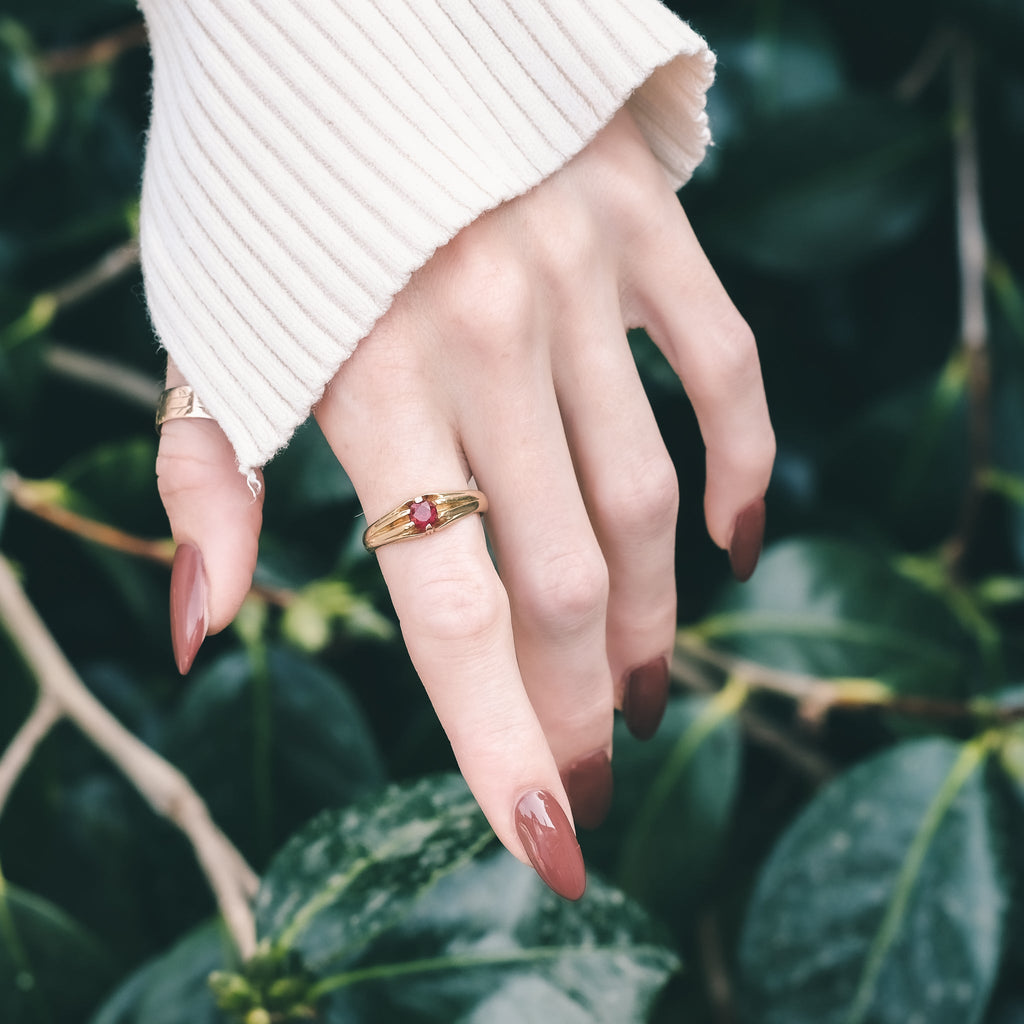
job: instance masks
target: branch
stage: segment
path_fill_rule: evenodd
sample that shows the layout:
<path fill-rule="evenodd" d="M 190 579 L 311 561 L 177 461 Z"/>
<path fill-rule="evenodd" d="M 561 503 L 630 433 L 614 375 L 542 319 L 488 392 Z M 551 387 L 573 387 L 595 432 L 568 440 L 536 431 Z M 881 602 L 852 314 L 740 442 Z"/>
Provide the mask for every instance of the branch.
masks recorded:
<path fill-rule="evenodd" d="M 62 717 L 61 704 L 49 693 L 41 693 L 30 715 L 15 735 L 0 759 L 0 817 L 2 815 L 8 799 L 17 782 L 38 746 Z"/>
<path fill-rule="evenodd" d="M 818 723 L 833 709 L 880 709 L 908 716 L 950 721 L 1007 723 L 1024 719 L 1024 704 L 997 704 L 983 697 L 960 701 L 924 696 L 898 694 L 876 679 L 842 678 L 826 679 L 802 673 L 778 669 L 747 660 L 709 646 L 691 632 L 682 629 L 677 636 L 676 658 L 695 658 L 754 689 L 785 696 L 796 702 L 801 716 L 809 722 Z"/>
<path fill-rule="evenodd" d="M 744 730 L 750 740 L 780 756 L 818 785 L 833 777 L 836 773 L 834 766 L 824 757 L 804 744 L 766 717 L 746 706 L 740 711 L 740 720 Z M 705 694 L 712 693 L 717 689 L 704 668 L 689 649 L 689 640 L 681 630 L 671 665 L 671 677 L 694 692 Z M 743 683 L 749 683 L 749 679 L 743 678 Z"/>
<path fill-rule="evenodd" d="M 169 568 L 172 564 L 176 546 L 171 538 L 157 539 L 142 538 L 66 508 L 57 498 L 52 482 L 25 480 L 12 470 L 0 472 L 0 488 L 6 491 L 15 506 L 33 516 L 83 539 L 129 555 L 158 563 Z M 254 583 L 251 591 L 273 605 L 286 609 L 296 599 L 296 593 L 290 589 Z"/>
<path fill-rule="evenodd" d="M 11 348 L 37 335 L 48 328 L 59 313 L 88 297 L 138 265 L 139 257 L 139 243 L 133 239 L 106 253 L 88 269 L 49 291 L 37 294 L 23 315 L 0 330 L 0 348 Z"/>
<path fill-rule="evenodd" d="M 87 43 L 46 53 L 40 58 L 39 65 L 46 74 L 59 74 L 81 70 L 92 66 L 111 62 L 129 50 L 143 47 L 148 44 L 148 37 L 144 23 L 136 22 Z"/>
<path fill-rule="evenodd" d="M 976 57 L 970 40 L 960 39 L 954 45 L 951 76 L 954 129 L 954 163 L 961 313 L 960 338 L 967 364 L 969 408 L 970 478 L 957 531 L 947 544 L 945 552 L 954 571 L 963 563 L 975 531 L 990 455 L 990 374 L 985 293 L 987 250 L 982 213 L 980 172 L 975 112 Z"/>
<path fill-rule="evenodd" d="M 243 960 L 255 952 L 255 927 L 250 902 L 258 887 L 259 879 L 210 817 L 206 806 L 183 774 L 122 726 L 90 693 L 73 669 L 28 598 L 7 560 L 0 554 L 0 618 L 35 677 L 42 694 L 56 703 L 62 713 L 117 765 L 157 813 L 171 820 L 187 836 L 211 887 L 221 913 Z"/>
<path fill-rule="evenodd" d="M 45 356 L 47 365 L 53 372 L 87 386 L 110 393 L 144 409 L 152 416 L 163 387 L 158 380 L 113 360 L 80 351 L 54 342 L 46 349 Z"/>

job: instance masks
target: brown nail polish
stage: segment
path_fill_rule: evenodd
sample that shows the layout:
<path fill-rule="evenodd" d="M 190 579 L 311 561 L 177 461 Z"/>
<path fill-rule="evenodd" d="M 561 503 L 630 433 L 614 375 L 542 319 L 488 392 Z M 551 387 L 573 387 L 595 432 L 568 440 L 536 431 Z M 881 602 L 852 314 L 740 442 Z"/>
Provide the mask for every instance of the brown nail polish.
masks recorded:
<path fill-rule="evenodd" d="M 663 716 L 667 705 L 669 682 L 668 664 L 665 658 L 658 658 L 631 671 L 627 677 L 624 689 L 622 711 L 627 726 L 634 737 L 641 740 L 650 739 L 655 734 Z"/>
<path fill-rule="evenodd" d="M 613 781 L 610 761 L 606 751 L 599 750 L 575 762 L 561 774 L 577 828 L 595 829 L 605 820 L 611 804 Z"/>
<path fill-rule="evenodd" d="M 179 672 L 183 675 L 187 674 L 206 635 L 208 623 L 206 600 L 207 591 L 202 556 L 196 547 L 182 543 L 176 550 L 172 566 L 170 589 L 170 626 L 173 652 Z"/>
<path fill-rule="evenodd" d="M 586 874 L 581 852 L 575 835 L 566 815 L 551 793 L 545 790 L 531 790 L 520 798 L 515 809 L 515 824 L 517 833 L 532 864 L 540 877 L 555 893 L 569 900 L 577 900 L 583 895 L 586 885 Z"/>
<path fill-rule="evenodd" d="M 736 518 L 729 547 L 729 558 L 734 577 L 740 582 L 746 582 L 754 572 L 762 549 L 766 515 L 764 499 L 757 499 L 744 508 Z"/>

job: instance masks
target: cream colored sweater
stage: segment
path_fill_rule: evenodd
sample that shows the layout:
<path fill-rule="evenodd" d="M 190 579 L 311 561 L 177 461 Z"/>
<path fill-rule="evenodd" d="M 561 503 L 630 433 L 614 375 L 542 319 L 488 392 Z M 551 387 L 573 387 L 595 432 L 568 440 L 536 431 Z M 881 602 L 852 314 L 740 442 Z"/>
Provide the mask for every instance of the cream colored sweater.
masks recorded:
<path fill-rule="evenodd" d="M 242 473 L 263 465 L 286 443 L 332 377 L 418 267 L 479 214 L 530 189 L 578 153 L 626 102 L 676 187 L 689 178 L 709 142 L 703 102 L 715 61 L 704 41 L 656 0 L 140 0 L 148 24 L 154 61 L 153 107 L 142 194 L 141 245 L 147 299 L 156 335 L 233 444 Z"/>

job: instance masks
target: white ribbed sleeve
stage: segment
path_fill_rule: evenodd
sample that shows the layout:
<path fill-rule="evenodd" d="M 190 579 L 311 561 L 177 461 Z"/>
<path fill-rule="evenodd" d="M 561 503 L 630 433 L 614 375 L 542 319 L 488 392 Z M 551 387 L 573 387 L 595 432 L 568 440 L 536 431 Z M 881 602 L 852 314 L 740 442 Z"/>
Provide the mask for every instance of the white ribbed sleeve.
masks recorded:
<path fill-rule="evenodd" d="M 140 0 L 149 28 L 154 61 L 153 108 L 143 184 L 141 242 L 147 301 L 158 338 L 232 442 L 243 472 L 262 465 L 286 443 L 339 367 L 429 255 L 483 212 L 530 189 L 580 151 L 626 102 L 677 187 L 691 175 L 708 142 L 703 98 L 713 76 L 713 59 L 702 39 L 656 0 Z"/>

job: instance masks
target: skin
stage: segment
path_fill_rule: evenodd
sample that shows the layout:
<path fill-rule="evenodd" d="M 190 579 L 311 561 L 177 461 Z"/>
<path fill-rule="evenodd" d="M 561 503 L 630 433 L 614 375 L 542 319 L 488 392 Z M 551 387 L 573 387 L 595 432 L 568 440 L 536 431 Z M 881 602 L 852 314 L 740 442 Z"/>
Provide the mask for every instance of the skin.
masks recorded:
<path fill-rule="evenodd" d="M 611 755 L 613 712 L 631 670 L 670 655 L 676 626 L 673 546 L 678 500 L 678 482 L 625 341 L 625 328 L 644 325 L 679 376 L 698 416 L 707 451 L 706 522 L 714 542 L 729 549 L 737 518 L 767 490 L 775 448 L 753 335 L 728 297 L 697 241 L 676 196 L 628 113 L 622 111 L 574 160 L 529 193 L 480 217 L 428 260 L 337 374 L 314 412 L 322 431 L 353 482 L 369 523 L 418 493 L 478 487 L 488 495 L 491 509 L 422 540 L 383 547 L 377 554 L 414 663 L 449 738 L 462 772 L 502 843 L 528 863 L 515 823 L 516 803 L 525 791 L 546 790 L 570 814 L 560 773 L 601 751 Z M 213 421 L 177 420 L 164 426 L 157 466 L 160 490 L 176 541 L 197 546 L 204 561 L 209 633 L 230 623 L 248 589 L 256 559 L 262 500 L 253 501 L 224 435 Z M 171 364 L 167 386 L 186 382 Z M 487 554 L 485 527 L 498 563 Z"/>

